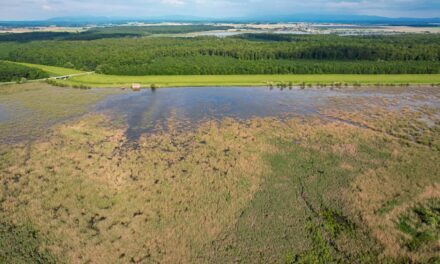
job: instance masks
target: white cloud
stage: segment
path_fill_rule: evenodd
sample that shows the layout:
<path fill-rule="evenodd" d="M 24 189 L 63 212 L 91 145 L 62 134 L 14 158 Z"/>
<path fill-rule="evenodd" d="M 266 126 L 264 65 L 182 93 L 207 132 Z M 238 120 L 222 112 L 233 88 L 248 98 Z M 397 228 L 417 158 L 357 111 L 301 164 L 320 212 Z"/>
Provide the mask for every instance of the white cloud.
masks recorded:
<path fill-rule="evenodd" d="M 389 16 L 410 16 L 423 17 L 440 16 L 440 1 L 436 0 L 289 0 L 13 0 L 0 0 L 0 20 L 17 19 L 30 19 L 47 18 L 57 16 L 82 16 L 86 15 L 101 16 L 129 16 L 142 17 L 161 16 L 182 15 L 204 17 L 233 17 L 275 15 L 286 15 L 298 13 L 318 13 L 322 14 L 331 13 L 358 14 Z"/>
<path fill-rule="evenodd" d="M 162 3 L 170 5 L 175 5 L 180 6 L 178 5 L 183 5 L 186 3 L 182 0 L 161 0 Z"/>

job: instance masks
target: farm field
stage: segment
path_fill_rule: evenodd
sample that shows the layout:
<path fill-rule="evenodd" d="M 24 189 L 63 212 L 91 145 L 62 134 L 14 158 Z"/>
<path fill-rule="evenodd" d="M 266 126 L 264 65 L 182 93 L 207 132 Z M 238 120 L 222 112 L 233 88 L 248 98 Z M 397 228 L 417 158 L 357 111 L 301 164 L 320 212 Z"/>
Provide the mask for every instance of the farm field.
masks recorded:
<path fill-rule="evenodd" d="M 84 90 L 51 86 L 42 82 L 0 87 L 0 111 L 6 115 L 0 115 L 0 171 L 1 175 L 0 202 L 0 262 L 11 263 L 157 263 L 228 263 L 436 263 L 439 259 L 438 251 L 440 212 L 440 94 L 437 87 L 389 87 L 277 89 L 251 87 L 221 88 L 172 88 L 135 92 L 113 88 Z"/>

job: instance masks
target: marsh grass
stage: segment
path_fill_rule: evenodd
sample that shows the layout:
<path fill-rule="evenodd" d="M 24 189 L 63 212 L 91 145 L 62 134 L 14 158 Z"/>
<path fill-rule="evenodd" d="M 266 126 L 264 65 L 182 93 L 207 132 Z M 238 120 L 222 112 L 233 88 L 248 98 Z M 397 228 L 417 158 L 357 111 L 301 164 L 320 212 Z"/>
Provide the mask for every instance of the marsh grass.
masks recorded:
<path fill-rule="evenodd" d="M 440 238 L 440 199 L 431 199 L 419 204 L 403 213 L 399 218 L 398 226 L 399 230 L 405 234 L 405 242 L 404 243 L 408 250 L 412 251 L 425 252 L 425 254 L 432 255 L 437 250 L 437 245 L 436 245 Z"/>
<path fill-rule="evenodd" d="M 420 262 L 430 261 L 435 255 L 417 250 L 411 253 L 406 252 L 407 243 L 401 243 L 399 231 L 394 224 L 400 211 L 418 200 L 422 200 L 426 197 L 438 197 L 435 185 L 438 181 L 438 155 L 434 155 L 435 151 L 415 145 L 402 144 L 399 140 L 389 139 L 388 135 L 377 131 L 335 122 L 325 123 L 315 120 L 309 120 L 304 123 L 291 122 L 288 127 L 272 124 L 273 128 L 277 132 L 272 135 L 279 138 L 277 152 L 268 156 L 272 171 L 262 187 L 238 221 L 236 227 L 225 234 L 223 239 L 215 245 L 211 252 L 217 252 L 211 259 L 215 262 L 222 260 L 249 263 L 274 262 L 284 258 L 289 263 L 331 263 L 335 262 L 352 263 L 370 263 L 374 262 L 389 263 L 413 261 Z M 427 239 L 425 234 L 415 241 Z"/>
<path fill-rule="evenodd" d="M 204 244 L 215 238 L 219 232 L 231 225 L 241 209 L 252 197 L 262 179 L 266 167 L 256 154 L 269 147 L 249 133 L 240 130 L 238 124 L 225 120 L 222 124 L 208 123 L 195 132 L 184 134 L 157 134 L 140 139 L 140 149 L 122 149 L 125 141 L 123 130 L 110 129 L 105 118 L 98 116 L 90 116 L 76 123 L 59 126 L 49 140 L 32 145 L 29 156 L 33 157 L 23 166 L 18 167 L 10 166 L 4 171 L 7 176 L 3 180 L 8 187 L 4 194 L 8 198 L 1 204 L 5 208 L 17 207 L 14 219 L 30 217 L 40 231 L 65 239 L 52 241 L 50 248 L 70 261 L 89 260 L 93 262 L 131 261 L 140 262 L 150 259 L 171 262 L 179 260 L 190 261 Z M 19 181 L 13 180 L 16 174 L 20 174 Z M 19 206 L 24 200 L 29 206 Z"/>
<path fill-rule="evenodd" d="M 44 83 L 27 83 L 29 84 L 4 86 L 0 87 L 0 104 L 10 113 L 11 117 L 4 122 L 0 123 L 0 143 L 12 143 L 17 141 L 29 139 L 42 134 L 52 125 L 56 123 L 70 118 L 77 117 L 87 112 L 93 104 L 111 94 L 120 92 L 116 90 L 107 90 L 98 92 L 94 91 L 82 91 L 74 89 L 54 87 Z"/>
<path fill-rule="evenodd" d="M 56 263 L 57 259 L 50 254 L 48 250 L 43 248 L 41 242 L 42 239 L 40 234 L 29 224 L 24 224 L 18 226 L 8 222 L 3 219 L 0 223 L 0 263 L 14 263 L 18 264 L 37 263 Z"/>
<path fill-rule="evenodd" d="M 0 218 L 6 221 L 4 226 L 32 226 L 31 232 L 21 232 L 13 246 L 3 248 L 12 261 L 20 261 L 23 256 L 32 255 L 30 261 L 49 258 L 70 263 L 152 263 L 156 262 L 173 263 L 268 263 L 284 261 L 288 263 L 424 263 L 435 260 L 438 237 L 438 212 L 440 160 L 436 146 L 438 139 L 438 109 L 430 107 L 394 108 L 399 102 L 392 100 L 357 100 L 349 97 L 350 102 L 336 102 L 320 115 L 282 120 L 274 118 L 254 118 L 242 121 L 231 119 L 207 120 L 188 130 L 179 130 L 179 120 L 172 117 L 166 121 L 166 129 L 143 135 L 133 144 L 129 144 L 126 135 L 127 125 L 100 114 L 90 114 L 56 125 L 47 133 L 30 144 L 9 145 L 0 149 Z M 82 113 L 89 102 L 96 100 L 91 91 L 68 90 L 76 95 L 70 99 L 48 93 L 43 88 L 24 86 L 31 95 L 27 96 L 14 89 L 3 90 L 5 101 L 22 100 L 23 104 L 52 118 L 61 116 L 34 102 L 31 98 L 49 98 L 50 102 L 64 101 L 56 109 L 72 107 L 72 113 Z M 0 241 L 5 241 L 15 230 L 1 236 Z M 423 100 L 434 95 L 429 93 L 418 95 Z M 23 255 L 15 253 L 23 244 Z M 418 140 L 416 132 L 422 137 L 429 141 Z"/>

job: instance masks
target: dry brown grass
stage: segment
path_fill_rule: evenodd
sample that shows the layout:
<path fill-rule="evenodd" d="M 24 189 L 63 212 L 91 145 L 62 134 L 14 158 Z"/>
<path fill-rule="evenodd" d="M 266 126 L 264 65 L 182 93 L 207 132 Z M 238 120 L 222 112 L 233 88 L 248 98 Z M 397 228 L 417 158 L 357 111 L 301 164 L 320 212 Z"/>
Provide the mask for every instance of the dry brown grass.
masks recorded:
<path fill-rule="evenodd" d="M 16 223 L 30 222 L 47 238 L 41 246 L 70 263 L 202 263 L 209 259 L 224 260 L 222 255 L 212 251 L 214 242 L 232 262 L 238 257 L 257 263 L 262 260 L 275 261 L 287 250 L 307 250 L 318 241 L 307 236 L 306 218 L 318 225 L 313 234 L 322 234 L 319 246 L 341 255 L 341 259 L 365 257 L 364 263 L 371 263 L 371 254 L 377 260 L 404 258 L 413 261 L 425 262 L 435 255 L 432 247 L 409 251 L 405 244 L 409 239 L 397 226 L 399 219 L 413 207 L 430 199 L 440 199 L 439 117 L 437 108 L 424 106 L 388 110 L 399 103 L 392 99 L 376 98 L 373 103 L 363 98 L 349 102 L 334 102 L 339 105 L 322 111 L 323 116 L 296 118 L 283 121 L 273 118 L 238 121 L 230 119 L 204 121 L 190 129 L 181 129 L 185 126 L 172 114 L 166 125 L 166 130 L 144 135 L 136 142 L 129 142 L 125 135 L 126 126 L 113 124 L 106 116 L 90 115 L 54 127 L 51 133 L 29 145 L 10 145 L 0 148 L 1 187 L 0 192 L 0 216 L 6 221 Z M 250 252 L 248 256 L 236 256 L 228 251 L 230 246 L 240 244 L 240 224 L 244 225 L 243 232 L 249 239 L 237 253 Z M 341 224 L 323 217 L 323 212 L 333 209 L 338 220 L 349 219 Z M 364 249 L 370 245 L 381 250 L 382 256 L 372 254 Z M 266 236 L 260 239 L 246 233 L 256 229 Z M 292 237 L 282 236 L 286 227 Z M 280 197 L 286 197 L 287 201 L 276 201 Z M 276 176 L 279 181 L 269 181 Z"/>
<path fill-rule="evenodd" d="M 13 220 L 30 219 L 45 235 L 56 238 L 48 247 L 59 256 L 66 256 L 70 263 L 142 262 L 159 261 L 168 263 L 191 262 L 202 246 L 215 238 L 221 231 L 230 227 L 238 217 L 241 210 L 252 198 L 264 178 L 264 172 L 268 169 L 261 160 L 261 153 L 270 148 L 259 135 L 263 130 L 249 130 L 244 127 L 258 127 L 257 121 L 243 125 L 229 120 L 205 123 L 197 131 L 179 134 L 171 132 L 148 135 L 141 139 L 137 148 L 126 147 L 122 128 L 118 130 L 107 128 L 107 120 L 101 116 L 89 116 L 76 122 L 58 126 L 48 140 L 41 140 L 30 148 L 30 158 L 25 165 L 12 165 L 4 170 L 4 183 L 9 187 L 3 207 Z M 16 183 L 13 179 L 18 173 L 20 177 Z M 17 154 L 22 153 L 23 149 L 16 149 Z"/>

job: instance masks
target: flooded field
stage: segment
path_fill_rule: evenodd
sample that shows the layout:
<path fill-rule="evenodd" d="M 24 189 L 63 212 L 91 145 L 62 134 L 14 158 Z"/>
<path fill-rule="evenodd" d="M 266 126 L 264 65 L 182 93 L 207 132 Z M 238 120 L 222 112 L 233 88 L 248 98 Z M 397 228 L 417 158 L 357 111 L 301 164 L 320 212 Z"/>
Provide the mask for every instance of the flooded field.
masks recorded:
<path fill-rule="evenodd" d="M 148 89 L 138 92 L 116 89 L 97 89 L 85 90 L 52 87 L 44 84 L 26 84 L 0 88 L 0 262 L 15 263 L 281 263 L 432 263 L 439 261 L 440 217 L 440 89 L 433 87 L 294 88 L 290 89 L 232 87 Z"/>
<path fill-rule="evenodd" d="M 329 118 L 322 113 L 330 109 L 339 109 L 347 111 L 353 111 L 365 108 L 367 103 L 371 103 L 392 109 L 426 106 L 438 107 L 440 93 L 437 88 L 425 87 L 395 88 L 391 87 L 329 89 L 319 88 L 302 89 L 298 88 L 285 89 L 262 87 L 224 87 L 145 89 L 138 92 L 113 88 L 98 88 L 87 90 L 51 87 L 43 84 L 30 84 L 25 89 L 12 91 L 9 87 L 0 92 L 0 142 L 7 143 L 34 136 L 57 123 L 89 113 L 100 113 L 119 123 L 124 122 L 127 127 L 126 135 L 131 140 L 137 140 L 143 134 L 166 129 L 167 123 L 171 118 L 180 129 L 192 129 L 202 122 L 210 120 L 220 120 L 227 117 L 242 120 L 258 117 L 273 117 L 284 120 L 294 117 L 314 116 Z"/>
<path fill-rule="evenodd" d="M 375 101 L 378 105 L 381 101 L 391 101 L 388 107 L 396 109 L 404 107 L 416 107 L 421 105 L 436 106 L 439 95 L 435 89 L 425 88 L 415 88 L 407 89 L 397 88 L 365 89 L 353 90 L 307 89 L 294 88 L 290 89 L 243 87 L 229 87 L 223 88 L 211 87 L 203 88 L 174 88 L 154 90 L 148 89 L 137 92 L 130 92 L 111 96 L 98 104 L 95 110 L 108 114 L 114 118 L 121 117 L 126 121 L 128 126 L 127 135 L 128 139 L 138 139 L 141 134 L 166 128 L 166 122 L 172 117 L 175 122 L 182 129 L 190 129 L 203 121 L 214 120 L 220 120 L 227 117 L 242 120 L 250 119 L 256 117 L 275 117 L 283 120 L 294 117 L 309 116 L 316 115 L 323 118 L 321 111 L 340 108 L 352 111 L 366 106 L 355 102 L 360 99 Z"/>

